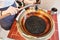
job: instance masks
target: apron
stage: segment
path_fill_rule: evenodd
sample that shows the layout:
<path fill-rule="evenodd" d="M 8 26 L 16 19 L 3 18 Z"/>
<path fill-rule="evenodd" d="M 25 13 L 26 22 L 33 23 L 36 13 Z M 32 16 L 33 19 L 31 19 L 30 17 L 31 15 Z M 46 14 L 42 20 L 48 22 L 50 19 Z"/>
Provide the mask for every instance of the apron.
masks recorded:
<path fill-rule="evenodd" d="M 2 19 L 0 19 L 0 24 L 3 29 L 8 30 L 10 29 L 12 24 L 14 20 L 15 15 L 11 15 L 9 16 L 8 16 Z M 7 8 L 1 8 L 0 10 L 3 11 L 8 9 L 10 7 L 5 7 Z M 12 5 L 10 6 L 16 7 L 16 4 L 15 3 Z"/>

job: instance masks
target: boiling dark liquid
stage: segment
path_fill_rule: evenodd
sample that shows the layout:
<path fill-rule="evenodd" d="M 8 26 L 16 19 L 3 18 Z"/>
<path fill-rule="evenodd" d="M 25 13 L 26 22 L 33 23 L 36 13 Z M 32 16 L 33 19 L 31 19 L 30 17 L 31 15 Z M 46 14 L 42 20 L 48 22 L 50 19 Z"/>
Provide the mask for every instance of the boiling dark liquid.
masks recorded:
<path fill-rule="evenodd" d="M 35 16 L 30 16 L 30 17 L 26 19 L 25 24 L 25 26 L 28 32 L 30 32 L 32 34 L 40 34 L 44 32 L 46 28 L 46 23 L 42 18 Z"/>

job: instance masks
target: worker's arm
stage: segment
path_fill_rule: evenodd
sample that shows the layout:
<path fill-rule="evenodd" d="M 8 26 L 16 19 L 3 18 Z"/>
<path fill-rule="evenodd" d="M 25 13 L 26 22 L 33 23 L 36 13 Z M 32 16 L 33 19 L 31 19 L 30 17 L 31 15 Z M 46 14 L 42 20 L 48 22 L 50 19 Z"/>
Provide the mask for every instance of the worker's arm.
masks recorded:
<path fill-rule="evenodd" d="M 13 15 L 17 13 L 18 9 L 14 7 L 10 6 L 8 9 L 2 12 L 2 16 L 0 13 L 0 19 L 2 19 L 10 15 Z"/>
<path fill-rule="evenodd" d="M 3 14 L 5 15 L 1 14 L 3 15 L 0 14 L 0 19 L 2 19 L 12 14 L 7 13 L 9 14 Z"/>

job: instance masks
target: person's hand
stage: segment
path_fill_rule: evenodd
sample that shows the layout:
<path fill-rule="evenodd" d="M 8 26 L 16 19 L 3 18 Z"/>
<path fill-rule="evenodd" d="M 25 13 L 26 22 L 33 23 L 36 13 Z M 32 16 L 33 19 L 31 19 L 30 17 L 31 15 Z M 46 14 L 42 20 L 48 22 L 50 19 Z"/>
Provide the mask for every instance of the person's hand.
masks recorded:
<path fill-rule="evenodd" d="M 36 0 L 24 0 L 24 3 L 27 4 L 32 4 L 36 3 Z"/>
<path fill-rule="evenodd" d="M 12 6 L 11 6 L 4 12 L 6 13 L 10 13 L 12 15 L 17 14 L 18 10 L 19 9 Z"/>
<path fill-rule="evenodd" d="M 24 0 L 19 0 L 17 1 L 22 2 Z"/>

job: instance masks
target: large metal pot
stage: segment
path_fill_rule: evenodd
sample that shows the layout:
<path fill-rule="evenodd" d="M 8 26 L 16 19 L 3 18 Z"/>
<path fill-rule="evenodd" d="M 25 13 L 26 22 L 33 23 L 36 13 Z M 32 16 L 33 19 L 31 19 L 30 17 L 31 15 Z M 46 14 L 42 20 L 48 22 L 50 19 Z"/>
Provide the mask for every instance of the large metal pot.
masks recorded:
<path fill-rule="evenodd" d="M 37 40 L 38 38 L 39 40 L 46 40 L 49 39 L 52 35 L 54 33 L 54 22 L 51 15 L 47 13 L 47 11 L 43 9 L 40 8 L 38 4 L 35 4 L 35 5 L 29 5 L 24 7 L 22 11 L 20 13 L 18 16 L 17 28 L 18 28 L 18 31 L 24 37 L 28 39 L 31 39 L 31 40 Z M 37 6 L 37 9 L 35 8 Z M 26 9 L 27 7 L 28 9 Z M 25 10 L 26 9 L 26 10 Z"/>

